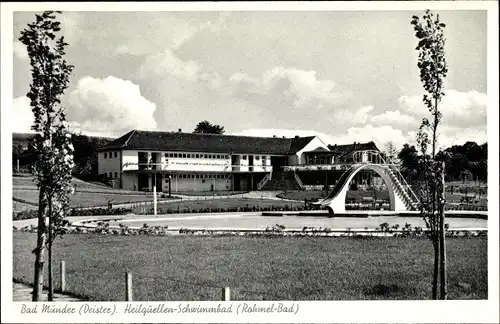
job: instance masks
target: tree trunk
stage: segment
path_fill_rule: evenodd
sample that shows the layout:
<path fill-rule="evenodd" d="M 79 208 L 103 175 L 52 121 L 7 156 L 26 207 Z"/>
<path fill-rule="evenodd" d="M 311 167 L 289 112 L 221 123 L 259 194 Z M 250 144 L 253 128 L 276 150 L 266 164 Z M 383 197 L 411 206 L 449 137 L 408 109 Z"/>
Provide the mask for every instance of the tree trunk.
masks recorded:
<path fill-rule="evenodd" d="M 48 301 L 53 301 L 54 290 L 53 286 L 52 257 L 52 239 L 53 241 L 52 232 L 52 225 L 53 220 L 52 213 L 52 199 L 50 199 L 48 207 L 49 228 L 48 233 L 48 288 Z"/>
<path fill-rule="evenodd" d="M 439 241 L 440 247 L 439 246 L 440 254 L 440 299 L 445 300 L 447 299 L 447 279 L 446 275 L 447 269 L 446 259 L 445 228 L 445 215 L 444 211 L 445 195 L 445 189 L 444 170 L 445 164 L 443 161 L 442 164 L 441 179 L 442 183 L 441 190 L 439 194 L 440 198 L 439 205 L 440 229 L 439 233 L 440 235 Z"/>
<path fill-rule="evenodd" d="M 37 240 L 37 245 L 35 249 L 35 253 L 34 274 L 34 281 L 32 301 L 42 301 L 43 289 L 43 282 L 44 260 L 45 258 L 44 253 L 46 241 L 45 222 L 46 221 L 45 214 L 45 208 L 43 200 L 43 197 L 45 189 L 42 185 L 39 190 L 39 200 L 38 217 Z"/>
<path fill-rule="evenodd" d="M 438 286 L 439 268 L 439 260 L 440 256 L 439 249 L 439 243 L 435 240 L 437 239 L 433 239 L 434 255 L 434 267 L 433 272 L 432 293 L 432 299 L 437 301 L 438 297 L 437 290 L 438 290 Z"/>

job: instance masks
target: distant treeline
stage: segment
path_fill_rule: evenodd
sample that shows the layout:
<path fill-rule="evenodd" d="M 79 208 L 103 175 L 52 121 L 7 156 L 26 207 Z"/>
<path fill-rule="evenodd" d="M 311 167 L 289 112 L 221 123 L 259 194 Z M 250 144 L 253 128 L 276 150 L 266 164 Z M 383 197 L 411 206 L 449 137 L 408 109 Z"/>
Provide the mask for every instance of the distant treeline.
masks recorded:
<path fill-rule="evenodd" d="M 454 145 L 437 153 L 436 160 L 446 162 L 446 172 L 445 176 L 447 181 L 461 181 L 472 180 L 487 181 L 487 166 L 488 148 L 487 143 L 479 145 L 475 142 L 469 141 L 462 145 Z M 418 164 L 420 157 L 415 147 L 405 144 L 400 152 L 398 156 L 402 163 L 403 171 L 410 178 L 416 177 L 418 173 Z"/>
<path fill-rule="evenodd" d="M 73 145 L 75 149 L 74 156 L 75 166 L 73 174 L 83 179 L 97 179 L 98 174 L 97 163 L 97 149 L 115 139 L 112 138 L 89 136 L 78 134 L 73 134 Z M 30 167 L 33 163 L 34 160 L 33 155 L 28 149 L 28 143 L 34 135 L 32 134 L 25 134 L 13 133 L 13 167 L 17 168 L 17 159 L 19 159 L 19 164 L 21 171 L 30 172 Z"/>

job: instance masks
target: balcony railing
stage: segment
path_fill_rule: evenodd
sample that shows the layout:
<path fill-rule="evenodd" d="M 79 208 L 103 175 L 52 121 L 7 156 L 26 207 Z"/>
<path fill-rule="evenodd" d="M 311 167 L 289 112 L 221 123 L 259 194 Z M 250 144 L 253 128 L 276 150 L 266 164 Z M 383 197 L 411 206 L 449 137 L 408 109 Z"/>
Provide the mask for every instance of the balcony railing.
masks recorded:
<path fill-rule="evenodd" d="M 353 164 L 301 164 L 299 165 L 292 165 L 284 166 L 284 171 L 317 171 L 326 170 L 330 171 L 331 170 L 346 170 L 350 168 Z"/>
<path fill-rule="evenodd" d="M 129 163 L 123 163 L 123 171 L 155 171 L 153 170 L 162 171 L 201 171 L 224 172 L 272 172 L 272 166 L 252 165 L 231 165 L 227 163 L 218 163 L 196 162 L 181 162 L 147 163 Z"/>

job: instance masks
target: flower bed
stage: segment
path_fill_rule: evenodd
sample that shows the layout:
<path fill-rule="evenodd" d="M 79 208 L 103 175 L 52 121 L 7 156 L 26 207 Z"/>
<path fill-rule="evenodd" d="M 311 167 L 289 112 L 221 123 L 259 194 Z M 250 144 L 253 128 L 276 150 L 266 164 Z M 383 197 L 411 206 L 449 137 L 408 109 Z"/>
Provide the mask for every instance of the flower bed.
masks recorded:
<path fill-rule="evenodd" d="M 112 227 L 108 221 L 95 221 L 89 221 L 84 225 L 70 226 L 65 234 L 92 234 L 113 235 L 132 236 L 137 235 L 158 236 L 173 235 L 177 234 L 181 235 L 224 236 L 283 236 L 306 237 L 312 236 L 319 237 L 351 237 L 355 238 L 372 237 L 423 237 L 428 235 L 428 230 L 418 227 L 413 227 L 408 223 L 401 227 L 397 224 L 390 227 L 388 223 L 384 223 L 375 229 L 353 229 L 349 228 L 343 229 L 334 229 L 327 227 L 304 227 L 301 229 L 288 229 L 283 225 L 278 224 L 261 230 L 255 229 L 191 229 L 187 228 L 171 229 L 167 226 L 150 226 L 146 223 L 141 227 L 131 227 L 121 224 Z M 487 230 L 475 229 L 457 229 L 459 230 L 449 229 L 447 225 L 446 234 L 447 237 L 472 237 L 487 236 Z M 36 226 L 31 225 L 20 229 L 13 227 L 13 231 L 36 232 Z"/>
<path fill-rule="evenodd" d="M 109 215 L 121 215 L 131 213 L 131 208 L 100 208 L 78 209 L 73 209 L 75 208 L 69 210 L 68 217 L 79 216 L 86 216 Z M 23 211 L 13 214 L 13 220 L 19 220 L 37 218 L 38 216 L 38 210 L 26 210 L 28 211 Z"/>

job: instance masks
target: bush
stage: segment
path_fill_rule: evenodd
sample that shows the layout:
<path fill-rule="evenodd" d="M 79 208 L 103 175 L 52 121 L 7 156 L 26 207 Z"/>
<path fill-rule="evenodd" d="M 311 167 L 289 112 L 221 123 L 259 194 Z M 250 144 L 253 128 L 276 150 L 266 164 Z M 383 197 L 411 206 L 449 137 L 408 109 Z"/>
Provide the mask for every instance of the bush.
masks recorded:
<path fill-rule="evenodd" d="M 122 215 L 133 211 L 129 208 L 117 208 L 113 209 L 103 208 L 78 209 L 72 208 L 74 209 L 70 209 L 67 216 L 69 217 L 76 216 L 85 216 L 108 215 Z M 23 211 L 13 214 L 13 220 L 33 219 L 38 217 L 38 210 L 29 210 L 27 211 Z"/>

